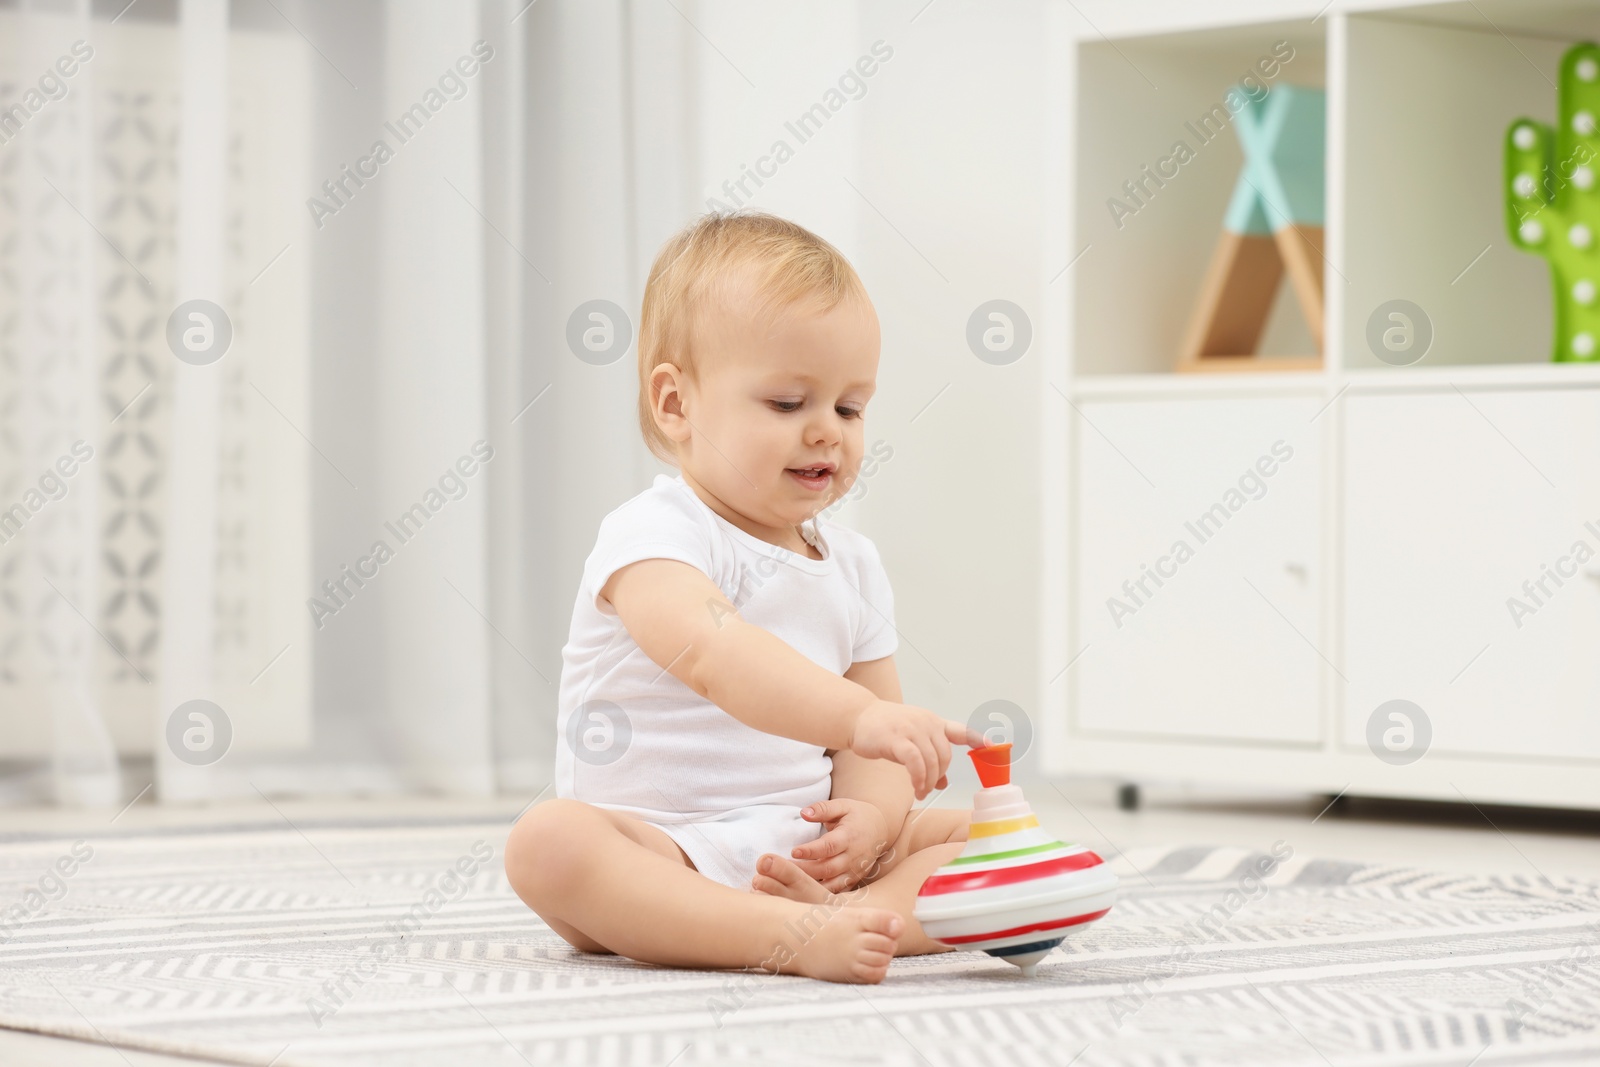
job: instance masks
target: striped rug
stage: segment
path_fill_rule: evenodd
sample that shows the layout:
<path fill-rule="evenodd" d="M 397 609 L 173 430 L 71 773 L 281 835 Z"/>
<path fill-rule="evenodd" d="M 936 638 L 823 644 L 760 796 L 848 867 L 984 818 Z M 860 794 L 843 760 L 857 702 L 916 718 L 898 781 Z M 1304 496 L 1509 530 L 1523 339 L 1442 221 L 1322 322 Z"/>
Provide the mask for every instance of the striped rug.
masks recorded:
<path fill-rule="evenodd" d="M 246 1065 L 615 1064 L 684 1067 L 695 1064 L 1136 1065 L 1558 1064 L 1600 1062 L 1600 886 L 1574 881 L 1449 875 L 1304 857 L 1285 844 L 1264 842 L 1261 852 L 1204 846 L 1138 850 L 1114 858 L 1123 893 L 1109 915 L 1046 959 L 1031 982 L 1010 965 L 972 951 L 897 960 L 881 986 L 849 987 L 762 973 L 682 971 L 571 951 L 511 894 L 500 866 L 505 823 L 301 824 L 71 838 L 11 837 L 0 844 L 0 1025 Z"/>

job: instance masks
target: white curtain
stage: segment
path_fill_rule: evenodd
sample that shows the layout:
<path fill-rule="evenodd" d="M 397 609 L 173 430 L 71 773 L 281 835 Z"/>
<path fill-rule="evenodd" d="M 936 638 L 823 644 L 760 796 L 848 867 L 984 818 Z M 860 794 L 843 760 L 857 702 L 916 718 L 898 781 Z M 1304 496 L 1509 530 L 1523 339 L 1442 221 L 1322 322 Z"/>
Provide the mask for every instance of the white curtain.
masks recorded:
<path fill-rule="evenodd" d="M 1045 93 L 1042 4 L 893 10 L 850 0 L 806 5 L 725 0 L 0 0 L 0 803 L 120 804 L 137 795 L 166 802 L 313 794 L 541 794 L 552 774 L 556 688 L 578 577 L 601 517 L 664 470 L 643 448 L 634 416 L 636 346 L 609 362 L 582 359 L 567 346 L 568 319 L 589 301 L 608 300 L 635 317 L 649 264 L 662 241 L 717 199 L 823 99 L 839 111 L 753 199 L 837 243 L 864 274 L 885 330 L 872 436 L 895 456 L 836 518 L 878 542 L 904 605 L 900 665 L 908 699 L 962 720 L 995 698 L 1039 709 L 1037 679 L 1060 685 L 1060 658 L 1036 654 L 1037 551 L 995 552 L 994 514 L 1025 531 L 1038 509 L 1036 397 L 1063 347 L 1055 323 L 1070 251 L 1048 236 L 1061 204 L 1045 150 L 1063 134 Z M 964 353 L 966 315 L 1000 293 L 1039 317 L 1037 353 L 999 370 Z M 949 522 L 928 480 L 949 469 L 976 471 L 973 521 Z M 893 47 L 859 100 L 837 94 L 843 74 Z M 976 632 L 951 603 L 983 603 L 1019 623 Z M 226 352 L 211 357 L 223 316 L 232 333 Z"/>
<path fill-rule="evenodd" d="M 528 4 L 526 0 L 183 0 L 171 6 L 78 1 L 74 11 L 34 1 L 0 11 L 0 177 L 0 802 L 119 806 L 140 793 L 165 803 L 280 795 L 540 793 L 550 779 L 556 682 L 577 573 L 599 517 L 654 473 L 632 425 L 632 356 L 594 367 L 564 351 L 566 314 L 589 298 L 635 308 L 648 250 L 689 212 L 685 200 L 624 212 L 643 174 L 672 184 L 673 169 L 634 156 L 632 109 L 652 90 L 629 81 L 629 10 L 623 3 Z"/>
<path fill-rule="evenodd" d="M 127 675 L 103 669 L 97 637 L 81 618 L 103 597 L 98 533 L 103 524 L 99 479 L 110 443 L 102 406 L 101 349 L 93 294 L 108 284 L 94 234 L 75 214 L 90 199 L 93 177 L 85 164 L 92 135 L 86 101 L 96 90 L 98 72 L 70 33 L 84 29 L 86 3 L 71 17 L 44 18 L 0 12 L 8 23 L 0 38 L 0 214 L 0 614 L 0 749 L 13 773 L 0 783 L 0 797 L 25 797 L 44 780 L 65 803 L 101 804 L 119 796 L 119 769 L 101 705 L 123 693 Z"/>

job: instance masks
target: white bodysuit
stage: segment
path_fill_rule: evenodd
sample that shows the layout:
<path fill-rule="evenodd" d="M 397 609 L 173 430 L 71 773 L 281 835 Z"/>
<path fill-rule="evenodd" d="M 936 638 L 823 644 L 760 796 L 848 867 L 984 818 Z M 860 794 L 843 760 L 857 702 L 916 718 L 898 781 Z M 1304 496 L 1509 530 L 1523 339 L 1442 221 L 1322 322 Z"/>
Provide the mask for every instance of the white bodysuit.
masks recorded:
<path fill-rule="evenodd" d="M 746 620 L 769 631 L 828 671 L 841 675 L 854 663 L 881 659 L 897 650 L 891 589 L 876 548 L 864 534 L 818 519 L 801 535 L 825 556 L 820 561 L 763 541 L 715 514 L 678 475 L 658 474 L 650 487 L 605 516 L 584 569 L 562 658 L 555 771 L 556 795 L 623 812 L 657 826 L 674 839 L 701 872 L 720 883 L 748 891 L 761 853 L 788 855 L 792 847 L 819 837 L 822 824 L 801 818 L 800 808 L 830 797 L 832 764 L 823 747 L 758 731 L 707 701 L 643 653 L 599 591 L 616 570 L 647 557 L 680 560 L 706 573 Z M 707 603 L 713 619 L 721 606 Z"/>

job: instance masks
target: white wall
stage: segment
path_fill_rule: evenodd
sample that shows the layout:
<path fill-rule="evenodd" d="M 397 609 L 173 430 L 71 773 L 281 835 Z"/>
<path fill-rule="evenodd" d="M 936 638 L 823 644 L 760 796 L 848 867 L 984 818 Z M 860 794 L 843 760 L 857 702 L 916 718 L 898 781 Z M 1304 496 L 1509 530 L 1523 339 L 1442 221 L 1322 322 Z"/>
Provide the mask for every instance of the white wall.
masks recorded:
<path fill-rule="evenodd" d="M 902 648 L 898 658 L 909 699 L 961 720 L 990 699 L 1011 700 L 1033 721 L 1034 749 L 1020 763 L 1025 767 L 1037 756 L 1039 527 L 1040 385 L 1047 341 L 1041 336 L 1048 303 L 1062 299 L 1065 283 L 1051 287 L 1044 266 L 1048 196 L 1044 166 L 1051 123 L 1045 102 L 1044 4 L 938 3 L 907 22 L 921 4 L 904 6 L 897 15 L 873 6 L 861 37 L 893 43 L 895 54 L 865 115 L 860 187 L 876 208 L 863 212 L 863 271 L 883 317 L 884 343 L 877 421 L 868 434 L 890 440 L 896 451 L 862 501 L 861 526 L 878 542 L 897 591 Z M 998 297 L 1018 304 L 1034 324 L 1032 346 L 1017 362 L 998 367 L 979 360 L 967 346 L 967 320 L 979 304 Z"/>

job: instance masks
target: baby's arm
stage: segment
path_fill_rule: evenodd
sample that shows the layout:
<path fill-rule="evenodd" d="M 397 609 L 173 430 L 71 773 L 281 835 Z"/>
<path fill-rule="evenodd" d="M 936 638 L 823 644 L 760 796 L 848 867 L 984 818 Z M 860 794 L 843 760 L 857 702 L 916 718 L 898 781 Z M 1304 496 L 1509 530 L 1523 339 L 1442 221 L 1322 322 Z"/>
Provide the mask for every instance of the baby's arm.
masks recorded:
<path fill-rule="evenodd" d="M 876 806 L 884 816 L 887 842 L 896 841 L 913 804 L 914 792 L 905 769 L 892 761 L 879 759 L 866 759 L 846 749 L 832 752 L 833 768 L 831 797 L 863 800 Z M 902 699 L 901 688 L 893 656 L 877 660 L 854 663 L 844 676 L 861 684 L 883 700 L 899 703 Z"/>
<path fill-rule="evenodd" d="M 886 853 L 899 838 L 912 805 L 915 790 L 905 769 L 891 760 L 864 757 L 846 749 L 827 751 L 833 762 L 830 800 L 803 808 L 803 818 L 821 824 L 825 832 L 819 838 L 792 848 L 790 856 L 803 870 L 831 892 L 841 892 L 875 876 Z M 844 676 L 863 685 L 883 700 L 898 703 L 902 697 L 898 676 L 892 655 L 872 661 L 855 662 Z"/>
<path fill-rule="evenodd" d="M 715 583 L 697 568 L 676 560 L 650 558 L 617 569 L 599 592 L 612 603 L 629 634 L 649 657 L 711 703 L 756 729 L 829 748 L 894 760 L 908 769 L 916 797 L 944 786 L 952 742 L 982 746 L 982 735 L 926 710 L 880 699 L 871 689 L 818 665 L 770 632 L 743 620 Z"/>

